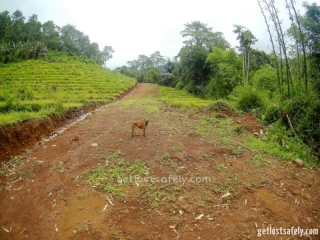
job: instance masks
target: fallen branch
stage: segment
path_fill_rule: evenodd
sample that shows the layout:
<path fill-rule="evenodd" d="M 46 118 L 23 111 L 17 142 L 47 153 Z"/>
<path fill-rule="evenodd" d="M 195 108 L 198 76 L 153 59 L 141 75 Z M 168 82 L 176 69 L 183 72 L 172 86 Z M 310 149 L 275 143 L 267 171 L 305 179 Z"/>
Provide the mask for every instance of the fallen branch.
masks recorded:
<path fill-rule="evenodd" d="M 180 237 L 179 233 L 175 230 L 177 229 L 173 229 L 173 230 L 177 235 L 177 239 L 181 238 Z"/>
<path fill-rule="evenodd" d="M 288 115 L 286 113 L 286 117 L 288 121 L 289 125 L 291 129 L 295 135 L 297 137 L 298 137 L 293 127 L 290 119 Z"/>
<path fill-rule="evenodd" d="M 103 213 L 105 211 L 108 205 L 109 204 L 106 204 L 102 211 Z"/>
<path fill-rule="evenodd" d="M 112 206 L 115 206 L 111 200 L 106 196 L 105 196 L 108 201 L 109 201 Z"/>

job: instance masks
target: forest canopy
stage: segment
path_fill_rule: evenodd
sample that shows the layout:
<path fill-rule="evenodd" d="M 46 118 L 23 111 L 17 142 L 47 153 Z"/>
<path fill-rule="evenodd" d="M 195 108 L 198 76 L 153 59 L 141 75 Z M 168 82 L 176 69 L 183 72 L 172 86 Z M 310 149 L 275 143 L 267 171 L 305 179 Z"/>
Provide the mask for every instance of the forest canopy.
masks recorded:
<path fill-rule="evenodd" d="M 68 24 L 62 27 L 57 26 L 53 21 L 48 21 L 44 23 L 38 22 L 38 16 L 34 14 L 26 20 L 21 11 L 17 10 L 11 14 L 7 11 L 1 12 L 0 15 L 0 62 L 5 63 L 37 58 L 45 56 L 48 51 L 56 51 L 63 52 L 71 56 L 78 56 L 86 59 L 91 59 L 100 65 L 104 65 L 111 58 L 114 51 L 111 46 L 105 46 L 101 51 L 97 42 L 91 42 L 89 36 L 75 28 L 75 26 Z"/>

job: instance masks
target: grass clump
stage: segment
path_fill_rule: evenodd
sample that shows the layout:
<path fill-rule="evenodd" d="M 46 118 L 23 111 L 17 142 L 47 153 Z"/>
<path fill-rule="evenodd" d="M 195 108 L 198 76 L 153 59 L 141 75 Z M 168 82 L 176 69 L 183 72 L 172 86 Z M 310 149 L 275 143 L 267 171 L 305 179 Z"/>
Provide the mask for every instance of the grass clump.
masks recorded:
<path fill-rule="evenodd" d="M 254 87 L 248 85 L 246 86 L 239 86 L 235 88 L 230 97 L 232 99 L 237 103 L 237 108 L 245 112 L 265 111 L 263 110 L 265 110 L 268 103 L 267 102 L 267 97 L 263 92 L 258 90 Z"/>
<path fill-rule="evenodd" d="M 89 170 L 86 170 L 83 174 L 85 180 L 91 185 L 97 189 L 112 196 L 126 197 L 126 189 L 130 184 L 134 183 L 136 179 L 146 177 L 150 175 L 149 168 L 147 165 L 139 160 L 136 160 L 132 163 L 126 161 L 120 158 L 121 152 L 122 151 L 118 150 L 109 155 L 107 158 L 108 163 L 104 166 L 99 164 L 97 167 Z"/>

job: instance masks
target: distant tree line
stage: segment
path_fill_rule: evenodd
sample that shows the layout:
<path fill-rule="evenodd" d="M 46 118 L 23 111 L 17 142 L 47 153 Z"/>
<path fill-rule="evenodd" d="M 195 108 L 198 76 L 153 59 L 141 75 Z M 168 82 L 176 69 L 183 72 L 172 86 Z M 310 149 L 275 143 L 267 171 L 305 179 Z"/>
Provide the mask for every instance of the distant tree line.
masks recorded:
<path fill-rule="evenodd" d="M 61 27 L 57 26 L 53 21 L 48 21 L 44 23 L 39 22 L 37 15 L 34 14 L 26 21 L 21 11 L 16 10 L 11 16 L 8 11 L 0 12 L 0 62 L 5 63 L 29 59 L 33 59 L 46 56 L 46 55 L 49 50 L 62 51 L 69 55 L 91 59 L 102 66 L 111 58 L 114 51 L 111 46 L 105 46 L 101 52 L 98 43 L 94 42 L 90 42 L 89 36 L 76 29 L 76 27 L 68 24 L 68 25 Z"/>
<path fill-rule="evenodd" d="M 228 41 L 224 37 L 223 33 L 212 31 L 212 28 L 199 21 L 194 21 L 185 24 L 185 28 L 181 33 L 184 39 L 184 45 L 180 50 L 177 56 L 173 59 L 165 58 L 158 50 L 150 56 L 140 55 L 137 60 L 128 61 L 127 65 L 116 68 L 116 70 L 122 73 L 135 78 L 140 82 L 152 82 L 187 90 L 188 92 L 203 96 L 213 96 L 222 97 L 227 95 L 232 91 L 234 87 L 244 82 L 249 80 L 249 72 L 255 71 L 265 65 L 271 63 L 271 59 L 265 52 L 257 50 L 251 49 L 251 45 L 257 40 L 249 30 L 242 26 L 235 25 L 235 31 L 238 35 L 241 45 L 238 52 L 232 48 Z"/>
<path fill-rule="evenodd" d="M 234 31 L 240 44 L 237 48 L 232 48 L 221 32 L 215 32 L 204 23 L 197 21 L 186 23 L 184 30 L 180 33 L 184 39 L 184 44 L 175 59 L 164 58 L 158 50 L 150 56 L 139 55 L 137 60 L 128 61 L 127 65 L 116 68 L 116 70 L 135 78 L 141 82 L 152 82 L 184 89 L 190 92 L 204 96 L 209 95 L 219 97 L 228 95 L 236 86 L 252 83 L 258 76 L 254 77 L 258 70 L 269 72 L 273 68 L 275 77 L 273 84 L 261 83 L 267 85 L 277 84 L 276 90 L 290 97 L 290 92 L 296 90 L 294 85 L 299 84 L 298 89 L 302 90 L 300 84 L 304 83 L 303 91 L 308 92 L 308 81 L 320 91 L 320 12 L 319 7 L 316 3 L 310 4 L 304 3 L 303 6 L 306 10 L 305 16 L 298 15 L 292 0 L 282 0 L 287 9 L 292 26 L 288 29 L 283 31 L 281 22 L 274 0 L 257 0 L 265 19 L 272 46 L 272 52 L 268 54 L 252 47 L 258 40 L 249 29 L 240 25 L 234 25 Z"/>

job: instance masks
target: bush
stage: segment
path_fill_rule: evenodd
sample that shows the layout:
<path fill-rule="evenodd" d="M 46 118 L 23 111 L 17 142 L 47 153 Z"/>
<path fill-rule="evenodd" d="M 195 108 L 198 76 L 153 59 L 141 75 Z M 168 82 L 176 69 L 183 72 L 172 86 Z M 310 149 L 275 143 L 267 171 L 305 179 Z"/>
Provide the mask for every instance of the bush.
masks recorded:
<path fill-rule="evenodd" d="M 184 84 L 182 81 L 181 81 L 177 82 L 177 84 L 175 86 L 176 89 L 181 90 L 183 89 L 185 85 Z"/>
<path fill-rule="evenodd" d="M 278 106 L 274 105 L 272 105 L 268 107 L 265 113 L 265 115 L 263 119 L 266 123 L 271 124 L 279 120 L 280 115 L 280 111 Z"/>
<path fill-rule="evenodd" d="M 209 111 L 234 111 L 234 109 L 225 102 L 219 101 L 216 102 L 207 106 L 206 109 Z"/>
<path fill-rule="evenodd" d="M 279 84 L 277 78 L 276 69 L 275 69 L 269 65 L 265 65 L 260 69 L 255 72 L 252 78 L 252 85 L 257 88 L 259 89 L 263 89 L 271 92 L 275 92 L 279 87 Z"/>
<path fill-rule="evenodd" d="M 295 132 L 299 137 L 303 141 L 308 144 L 319 145 L 319 147 L 317 147 L 317 151 L 320 151 L 320 129 L 319 125 L 320 113 L 320 100 L 315 96 L 304 97 L 298 96 L 293 96 L 289 101 L 284 102 L 280 114 L 282 122 L 286 125 L 288 129 L 291 128 L 290 124 L 291 124 Z"/>
<path fill-rule="evenodd" d="M 238 108 L 242 110 L 242 111 L 249 112 L 253 110 L 264 110 L 266 107 L 267 98 L 264 93 L 258 90 L 251 86 L 247 85 L 248 86 L 242 86 L 236 87 L 232 93 L 232 98 L 238 99 L 237 100 L 237 102 Z"/>

